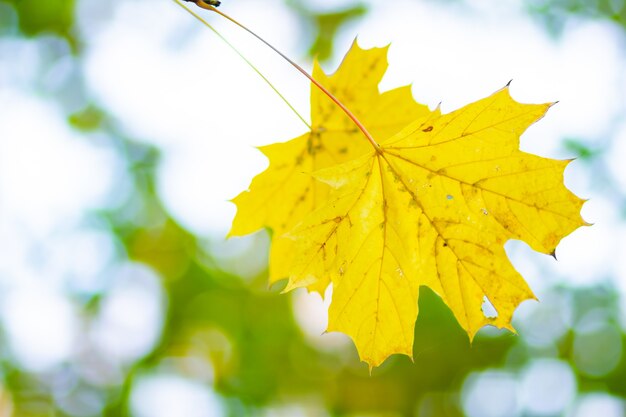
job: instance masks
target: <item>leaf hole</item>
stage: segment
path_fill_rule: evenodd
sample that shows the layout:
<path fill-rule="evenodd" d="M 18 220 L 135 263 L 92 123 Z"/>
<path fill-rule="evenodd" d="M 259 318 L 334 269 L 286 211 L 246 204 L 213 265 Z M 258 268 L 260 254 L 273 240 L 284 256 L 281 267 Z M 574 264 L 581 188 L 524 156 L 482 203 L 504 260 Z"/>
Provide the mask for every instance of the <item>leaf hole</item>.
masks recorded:
<path fill-rule="evenodd" d="M 498 313 L 494 306 L 493 305 L 487 297 L 488 296 L 484 296 L 483 299 L 483 303 L 481 308 L 483 313 L 487 318 L 494 319 L 498 317 Z"/>

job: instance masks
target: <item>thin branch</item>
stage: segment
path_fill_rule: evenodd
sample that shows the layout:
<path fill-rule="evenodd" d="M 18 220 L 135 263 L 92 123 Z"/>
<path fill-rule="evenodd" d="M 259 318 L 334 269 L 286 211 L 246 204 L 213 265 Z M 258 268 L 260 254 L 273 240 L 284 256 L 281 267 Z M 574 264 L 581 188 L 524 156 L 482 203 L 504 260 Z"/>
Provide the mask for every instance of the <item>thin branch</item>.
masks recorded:
<path fill-rule="evenodd" d="M 198 20 L 215 34 L 228 46 L 251 68 L 252 68 L 257 75 L 262 78 L 265 82 L 282 100 L 301 121 L 306 125 L 308 129 L 313 129 L 306 120 L 285 97 L 272 83 L 267 77 L 232 44 L 216 30 L 216 29 L 200 16 L 188 8 L 179 0 L 172 0 L 175 2 Z M 184 0 L 188 2 L 193 0 Z"/>
<path fill-rule="evenodd" d="M 300 66 L 285 55 L 272 45 L 251 30 L 228 15 L 202 0 L 195 0 L 195 2 L 198 7 L 214 12 L 225 18 L 249 33 L 275 52 L 307 78 L 319 89 L 335 103 L 352 121 L 364 135 L 377 152 L 381 152 L 380 146 L 366 128 L 360 121 L 344 104 Z M 188 0 L 193 2 L 194 0 Z"/>

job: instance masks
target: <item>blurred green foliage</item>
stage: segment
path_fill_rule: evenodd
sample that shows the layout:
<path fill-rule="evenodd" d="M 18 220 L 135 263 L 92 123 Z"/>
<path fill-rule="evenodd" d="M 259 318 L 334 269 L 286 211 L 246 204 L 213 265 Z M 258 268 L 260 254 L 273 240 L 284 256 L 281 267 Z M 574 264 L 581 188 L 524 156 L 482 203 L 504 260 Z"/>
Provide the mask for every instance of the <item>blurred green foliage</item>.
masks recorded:
<path fill-rule="evenodd" d="M 314 11 L 308 3 L 301 0 L 288 0 L 287 3 L 300 17 L 309 29 L 307 36 L 310 40 L 309 55 L 316 58 L 320 61 L 324 61 L 332 57 L 333 51 L 334 40 L 338 33 L 344 26 L 357 19 L 364 16 L 369 8 L 363 3 L 357 2 L 339 10 L 328 12 L 320 12 Z"/>
<path fill-rule="evenodd" d="M 574 139 L 564 139 L 564 145 L 566 149 L 584 161 L 589 161 L 594 159 L 597 155 L 599 151 L 591 148 L 582 141 Z"/>
<path fill-rule="evenodd" d="M 73 32 L 74 10 L 75 2 L 72 0 L 7 0 L 9 4 L 12 4 L 15 8 L 19 17 L 19 27 L 22 33 L 27 36 L 34 36 L 47 33 L 56 34 L 67 39 L 72 46 L 77 46 L 77 41 Z"/>
<path fill-rule="evenodd" d="M 618 23 L 622 29 L 626 30 L 626 4 L 621 0 L 598 0 L 594 1 L 582 0 L 525 0 L 526 7 L 530 13 L 546 24 L 547 28 L 554 33 L 559 33 L 569 16 L 581 16 L 602 19 L 607 19 Z"/>

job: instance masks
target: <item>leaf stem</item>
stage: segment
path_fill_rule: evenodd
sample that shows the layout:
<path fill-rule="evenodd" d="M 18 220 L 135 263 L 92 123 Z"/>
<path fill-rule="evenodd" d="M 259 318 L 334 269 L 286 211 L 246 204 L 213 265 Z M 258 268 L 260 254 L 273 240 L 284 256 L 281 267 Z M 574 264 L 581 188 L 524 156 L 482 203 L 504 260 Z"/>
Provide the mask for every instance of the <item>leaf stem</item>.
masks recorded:
<path fill-rule="evenodd" d="M 310 125 L 304 118 L 287 99 L 272 83 L 269 79 L 232 44 L 211 25 L 200 16 L 188 8 L 179 0 L 172 0 L 197 19 L 217 36 L 241 58 L 252 70 L 256 72 L 258 76 L 262 78 L 267 84 L 281 99 L 302 122 L 307 128 L 311 129 Z"/>
<path fill-rule="evenodd" d="M 244 30 L 260 41 L 280 56 L 308 79 L 321 91 L 337 105 L 352 121 L 355 124 L 378 153 L 382 152 L 380 146 L 366 128 L 354 114 L 336 97 L 327 89 L 310 75 L 309 73 L 264 39 L 233 18 L 202 0 L 195 0 L 196 5 L 199 7 L 216 13 L 230 21 Z"/>

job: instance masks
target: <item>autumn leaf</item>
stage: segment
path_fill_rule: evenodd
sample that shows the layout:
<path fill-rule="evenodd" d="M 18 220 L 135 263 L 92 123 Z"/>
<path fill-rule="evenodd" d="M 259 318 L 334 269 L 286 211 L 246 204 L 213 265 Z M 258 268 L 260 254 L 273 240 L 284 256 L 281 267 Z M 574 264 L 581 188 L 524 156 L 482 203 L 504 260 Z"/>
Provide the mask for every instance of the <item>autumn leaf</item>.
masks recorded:
<path fill-rule="evenodd" d="M 510 238 L 524 241 L 537 251 L 552 255 L 560 240 L 584 223 L 579 213 L 583 202 L 563 186 L 563 173 L 569 161 L 557 161 L 522 152 L 519 148 L 519 136 L 532 124 L 543 117 L 552 104 L 532 105 L 518 103 L 510 97 L 508 86 L 493 95 L 446 115 L 414 102 L 408 86 L 380 94 L 378 85 L 387 68 L 386 48 L 363 50 L 355 43 L 337 72 L 329 77 L 315 64 L 314 77 L 324 87 L 312 88 L 311 132 L 290 141 L 261 148 L 271 161 L 268 169 L 253 180 L 249 190 L 235 198 L 238 210 L 230 235 L 243 235 L 267 226 L 274 231 L 270 256 L 270 283 L 288 277 L 287 291 L 302 287 L 322 293 L 332 281 L 333 297 L 329 311 L 328 331 L 340 331 L 353 338 L 362 360 L 377 367 L 392 353 L 411 355 L 420 286 L 430 286 L 443 300 L 472 339 L 480 328 L 488 324 L 513 331 L 511 324 L 513 312 L 520 303 L 535 296 L 508 260 L 503 246 Z M 481 310 L 486 301 L 498 312 L 493 318 Z"/>
<path fill-rule="evenodd" d="M 446 115 L 434 112 L 414 122 L 401 132 L 383 141 L 380 147 L 346 163 L 317 171 L 314 177 L 335 189 L 326 204 L 309 215 L 282 240 L 290 242 L 291 257 L 272 256 L 272 262 L 281 263 L 280 270 L 291 271 L 287 290 L 312 285 L 315 279 L 330 279 L 333 284 L 333 297 L 329 312 L 328 331 L 341 331 L 354 340 L 362 360 L 372 367 L 380 365 L 389 355 L 397 353 L 411 356 L 420 285 L 427 286 L 436 292 L 451 309 L 460 324 L 472 339 L 480 328 L 487 324 L 512 330 L 511 321 L 514 310 L 523 301 L 535 297 L 507 258 L 503 245 L 510 239 L 523 240 L 540 253 L 553 254 L 559 241 L 584 223 L 580 215 L 582 201 L 563 186 L 563 172 L 569 162 L 544 158 L 519 151 L 519 136 L 533 123 L 544 116 L 551 104 L 535 105 L 520 104 L 512 99 L 508 87 L 491 96 Z M 497 311 L 497 317 L 487 317 L 481 308 L 486 298 Z M 281 245 L 279 238 L 272 250 Z"/>
<path fill-rule="evenodd" d="M 255 178 L 249 188 L 233 200 L 238 210 L 230 232 L 231 236 L 245 235 L 265 227 L 271 228 L 276 236 L 280 236 L 292 228 L 308 214 L 327 200 L 329 187 L 325 184 L 315 180 L 310 174 L 315 171 L 354 159 L 369 151 L 370 147 L 352 121 L 338 107 L 316 88 L 311 89 L 311 131 L 287 142 L 266 146 L 259 148 L 270 160 L 269 168 Z M 428 107 L 414 102 L 409 85 L 380 94 L 378 86 L 387 68 L 387 48 L 361 49 L 355 41 L 336 73 L 329 76 L 325 74 L 317 62 L 314 63 L 313 76 L 345 104 L 377 137 L 390 137 L 416 119 L 429 113 Z M 286 277 L 280 272 L 271 276 L 272 281 Z"/>

